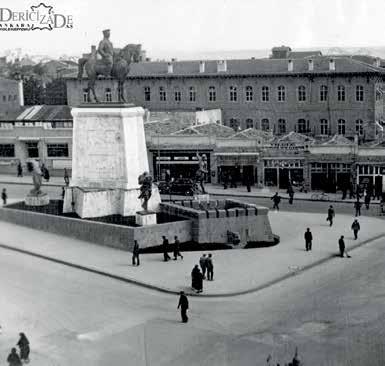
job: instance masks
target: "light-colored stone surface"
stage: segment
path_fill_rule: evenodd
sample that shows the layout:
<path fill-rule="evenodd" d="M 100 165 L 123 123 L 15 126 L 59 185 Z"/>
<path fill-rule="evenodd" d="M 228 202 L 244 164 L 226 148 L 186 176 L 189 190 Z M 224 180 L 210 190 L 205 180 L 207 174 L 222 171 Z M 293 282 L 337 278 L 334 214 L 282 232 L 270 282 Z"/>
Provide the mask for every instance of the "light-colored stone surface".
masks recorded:
<path fill-rule="evenodd" d="M 72 212 L 71 202 L 75 202 L 75 210 L 80 217 L 94 217 L 118 214 L 125 216 L 132 215 L 142 209 L 141 202 L 138 198 L 139 194 L 138 176 L 149 170 L 143 123 L 144 110 L 140 107 L 123 106 L 117 107 L 112 106 L 103 108 L 94 107 L 86 108 L 73 108 L 72 113 L 74 118 L 73 139 L 73 165 L 71 187 L 76 187 L 72 191 L 67 189 L 63 208 L 63 212 Z M 153 193 L 148 206 L 149 210 L 158 211 L 160 200 L 158 189 L 154 187 Z"/>
<path fill-rule="evenodd" d="M 200 203 L 201 202 L 209 202 L 210 200 L 209 194 L 194 194 L 192 198 Z"/>
<path fill-rule="evenodd" d="M 39 196 L 29 196 L 31 195 L 26 196 L 25 200 L 25 204 L 28 206 L 45 206 L 49 204 L 50 200 L 49 196 L 47 194 L 43 194 Z"/>
<path fill-rule="evenodd" d="M 142 226 L 155 225 L 157 224 L 157 220 L 156 213 L 137 213 L 136 216 L 136 224 Z"/>

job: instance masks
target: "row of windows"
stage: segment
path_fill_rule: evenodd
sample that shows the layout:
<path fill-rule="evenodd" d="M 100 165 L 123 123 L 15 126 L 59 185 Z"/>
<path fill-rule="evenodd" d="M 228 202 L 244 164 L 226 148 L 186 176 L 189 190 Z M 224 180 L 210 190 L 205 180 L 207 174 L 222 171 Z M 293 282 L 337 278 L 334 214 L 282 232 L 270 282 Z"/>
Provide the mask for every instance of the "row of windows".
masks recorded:
<path fill-rule="evenodd" d="M 68 157 L 69 155 L 68 144 L 47 144 L 47 157 Z M 0 144 L 0 157 L 15 157 L 15 144 Z M 37 143 L 27 143 L 27 149 L 30 150 L 28 156 L 31 157 L 38 157 L 38 148 Z"/>
<path fill-rule="evenodd" d="M 295 128 L 296 132 L 301 133 L 307 133 L 311 132 L 309 120 L 302 119 L 298 119 Z M 326 119 L 321 119 L 319 123 L 319 130 L 321 135 L 327 135 L 331 134 L 331 129 L 329 121 Z M 286 120 L 281 118 L 277 122 L 277 129 L 276 133 L 281 134 L 287 133 L 287 124 Z M 337 124 L 337 133 L 345 136 L 346 130 L 346 121 L 343 119 L 338 119 Z M 272 130 L 272 126 L 269 119 L 263 118 L 260 123 L 260 129 L 267 132 Z M 357 119 L 355 122 L 355 132 L 359 135 L 363 135 L 364 131 L 364 125 L 363 120 Z M 240 121 L 235 118 L 230 118 L 229 122 L 229 126 L 235 130 L 240 127 Z M 255 124 L 253 119 L 247 118 L 245 121 L 245 128 L 258 128 L 257 124 Z"/>
<path fill-rule="evenodd" d="M 239 99 L 239 88 L 236 86 L 229 86 L 228 100 L 231 102 L 237 102 Z M 308 98 L 308 94 L 306 86 L 302 85 L 297 88 L 297 100 L 304 103 Z M 270 101 L 271 97 L 271 88 L 268 86 L 261 86 L 261 99 L 264 103 Z M 278 101 L 282 102 L 286 101 L 287 92 L 285 86 L 282 85 L 277 87 L 277 92 L 276 97 Z M 321 85 L 319 89 L 319 101 L 328 101 L 329 87 L 326 85 Z M 254 99 L 254 90 L 252 86 L 245 86 L 244 93 L 246 102 L 252 102 Z M 346 88 L 342 85 L 337 85 L 337 100 L 342 102 L 346 100 Z M 364 101 L 364 87 L 361 85 L 357 85 L 355 91 L 355 101 Z M 215 86 L 210 86 L 208 89 L 208 98 L 209 102 L 215 102 L 217 99 L 217 91 Z M 188 90 L 188 102 L 196 102 L 197 91 L 195 87 L 191 86 Z M 167 101 L 167 93 L 164 86 L 160 86 L 158 90 L 159 92 L 159 101 Z M 177 87 L 175 87 L 173 93 L 174 101 L 179 102 L 182 100 L 182 91 Z M 144 89 L 144 101 L 151 101 L 151 88 L 147 86 Z M 110 91 L 106 92 L 106 101 L 108 101 L 107 95 L 111 95 Z"/>
<path fill-rule="evenodd" d="M 15 101 L 17 100 L 17 96 L 16 94 L 14 95 L 2 95 L 2 102 L 6 102 Z"/>

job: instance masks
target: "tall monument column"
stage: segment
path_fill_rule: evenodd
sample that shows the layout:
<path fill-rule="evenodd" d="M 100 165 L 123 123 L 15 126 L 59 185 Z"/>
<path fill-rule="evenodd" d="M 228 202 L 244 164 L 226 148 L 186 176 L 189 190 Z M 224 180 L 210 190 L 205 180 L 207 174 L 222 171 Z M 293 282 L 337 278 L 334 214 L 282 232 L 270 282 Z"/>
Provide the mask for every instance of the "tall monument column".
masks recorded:
<path fill-rule="evenodd" d="M 144 109 L 130 104 L 111 103 L 107 104 L 86 104 L 71 110 L 74 120 L 73 133 L 72 176 L 71 187 L 66 190 L 63 212 L 75 212 L 81 217 L 95 217 L 119 214 L 124 216 L 133 215 L 142 209 L 138 179 L 141 174 L 149 171 L 143 122 Z M 148 203 L 148 210 L 157 211 L 159 207 L 160 197 L 157 187 L 153 186 L 151 197 Z"/>

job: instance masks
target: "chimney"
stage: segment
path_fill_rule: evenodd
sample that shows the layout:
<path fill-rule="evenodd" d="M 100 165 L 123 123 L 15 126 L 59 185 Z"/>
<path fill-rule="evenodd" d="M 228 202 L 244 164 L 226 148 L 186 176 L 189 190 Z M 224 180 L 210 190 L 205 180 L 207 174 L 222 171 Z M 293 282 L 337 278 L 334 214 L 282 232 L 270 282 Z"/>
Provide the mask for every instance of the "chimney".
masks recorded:
<path fill-rule="evenodd" d="M 23 86 L 23 82 L 24 81 L 20 80 L 18 82 L 18 92 L 19 102 L 20 106 L 24 106 L 24 101 Z"/>
<path fill-rule="evenodd" d="M 170 62 L 168 62 L 168 66 L 167 73 L 172 74 L 173 72 L 173 64 Z"/>
<path fill-rule="evenodd" d="M 374 64 L 372 64 L 376 67 L 381 67 L 381 59 L 377 57 L 376 59 L 375 57 Z"/>
<path fill-rule="evenodd" d="M 227 64 L 226 60 L 220 60 L 218 61 L 217 62 L 217 72 L 226 72 L 227 70 Z"/>
<path fill-rule="evenodd" d="M 331 71 L 335 71 L 335 61 L 334 59 L 330 59 L 329 62 L 329 70 Z"/>
<path fill-rule="evenodd" d="M 314 69 L 314 64 L 312 59 L 309 59 L 308 62 L 308 69 L 309 71 L 313 71 Z"/>
<path fill-rule="evenodd" d="M 291 71 L 289 72 L 293 71 L 293 61 L 289 59 L 288 62 L 288 71 Z"/>
<path fill-rule="evenodd" d="M 205 71 L 205 63 L 204 61 L 200 61 L 199 64 L 199 71 L 200 73 L 204 73 Z"/>

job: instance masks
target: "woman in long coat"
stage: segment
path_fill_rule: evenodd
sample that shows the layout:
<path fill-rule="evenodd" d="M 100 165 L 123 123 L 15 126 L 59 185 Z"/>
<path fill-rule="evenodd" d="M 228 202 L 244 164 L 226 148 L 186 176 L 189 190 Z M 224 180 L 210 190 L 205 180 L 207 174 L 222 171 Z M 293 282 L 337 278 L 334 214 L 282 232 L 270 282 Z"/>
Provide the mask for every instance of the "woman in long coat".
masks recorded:
<path fill-rule="evenodd" d="M 20 337 L 20 338 L 17 344 L 19 346 L 20 350 L 20 359 L 22 360 L 26 360 L 26 362 L 29 358 L 30 349 L 29 342 L 29 341 L 25 335 L 24 333 L 19 333 Z"/>

